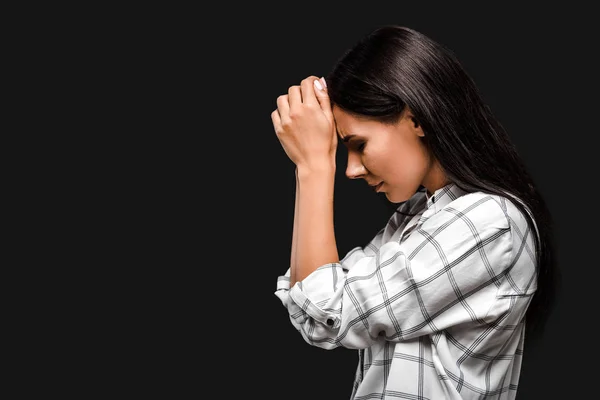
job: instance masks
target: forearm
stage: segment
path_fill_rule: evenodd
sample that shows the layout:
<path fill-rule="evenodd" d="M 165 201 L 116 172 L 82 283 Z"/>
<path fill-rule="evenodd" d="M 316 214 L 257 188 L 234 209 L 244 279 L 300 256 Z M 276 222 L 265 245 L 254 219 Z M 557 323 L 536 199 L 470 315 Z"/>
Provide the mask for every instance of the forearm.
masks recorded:
<path fill-rule="evenodd" d="M 335 163 L 312 169 L 297 168 L 297 201 L 295 213 L 294 230 L 293 256 L 296 265 L 292 265 L 292 274 L 293 278 L 290 283 L 293 287 L 296 281 L 301 281 L 318 267 L 328 263 L 339 262 L 337 247 L 334 231 L 334 214 L 333 205 L 335 170 Z"/>
<path fill-rule="evenodd" d="M 297 227 L 298 225 L 299 191 L 298 174 L 298 170 L 296 167 L 295 178 L 296 176 L 295 198 L 293 226 L 292 243 L 291 249 L 290 270 L 290 286 L 297 281 L 295 275 L 296 271 L 296 254 L 298 231 Z"/>

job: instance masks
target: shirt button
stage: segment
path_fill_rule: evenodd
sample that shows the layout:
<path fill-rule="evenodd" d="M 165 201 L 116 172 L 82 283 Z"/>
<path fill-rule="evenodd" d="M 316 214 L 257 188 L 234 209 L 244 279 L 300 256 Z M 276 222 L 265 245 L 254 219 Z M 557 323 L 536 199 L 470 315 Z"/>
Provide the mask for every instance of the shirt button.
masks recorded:
<path fill-rule="evenodd" d="M 327 325 L 332 326 L 334 325 L 334 320 L 330 318 L 328 319 L 327 320 Z"/>

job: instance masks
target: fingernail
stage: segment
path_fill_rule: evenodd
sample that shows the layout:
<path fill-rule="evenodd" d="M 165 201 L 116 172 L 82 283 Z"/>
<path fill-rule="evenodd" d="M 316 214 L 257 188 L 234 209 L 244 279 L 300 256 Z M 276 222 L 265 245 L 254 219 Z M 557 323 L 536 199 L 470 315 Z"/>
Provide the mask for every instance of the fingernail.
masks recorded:
<path fill-rule="evenodd" d="M 314 80 L 314 84 L 317 89 L 319 90 L 323 90 L 323 87 L 320 81 L 318 80 Z"/>
<path fill-rule="evenodd" d="M 324 87 L 327 87 L 327 84 L 324 77 L 322 77 L 320 78 L 322 83 Z"/>

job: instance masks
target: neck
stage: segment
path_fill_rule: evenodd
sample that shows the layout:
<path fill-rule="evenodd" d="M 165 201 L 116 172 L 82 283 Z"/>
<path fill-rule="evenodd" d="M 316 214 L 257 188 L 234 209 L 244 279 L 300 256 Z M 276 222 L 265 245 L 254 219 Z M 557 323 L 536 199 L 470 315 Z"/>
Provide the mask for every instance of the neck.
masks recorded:
<path fill-rule="evenodd" d="M 430 169 L 422 184 L 427 190 L 427 195 L 432 196 L 435 191 L 447 185 L 449 181 L 447 177 L 440 164 L 435 160 L 432 164 Z"/>

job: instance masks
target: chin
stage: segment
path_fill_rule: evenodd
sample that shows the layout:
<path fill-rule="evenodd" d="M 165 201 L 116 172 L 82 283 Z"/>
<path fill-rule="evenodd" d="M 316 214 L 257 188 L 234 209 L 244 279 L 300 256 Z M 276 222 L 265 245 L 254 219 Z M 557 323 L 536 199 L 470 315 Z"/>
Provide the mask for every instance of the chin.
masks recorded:
<path fill-rule="evenodd" d="M 409 199 L 411 197 L 399 196 L 395 196 L 391 194 L 386 192 L 385 195 L 388 200 L 389 201 L 393 203 L 401 203 Z"/>
<path fill-rule="evenodd" d="M 406 201 L 410 199 L 415 193 L 395 193 L 385 192 L 385 195 L 388 200 L 389 201 L 393 203 L 401 203 Z"/>

